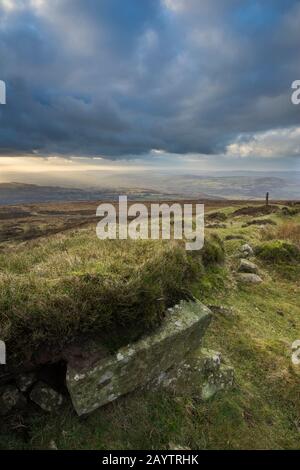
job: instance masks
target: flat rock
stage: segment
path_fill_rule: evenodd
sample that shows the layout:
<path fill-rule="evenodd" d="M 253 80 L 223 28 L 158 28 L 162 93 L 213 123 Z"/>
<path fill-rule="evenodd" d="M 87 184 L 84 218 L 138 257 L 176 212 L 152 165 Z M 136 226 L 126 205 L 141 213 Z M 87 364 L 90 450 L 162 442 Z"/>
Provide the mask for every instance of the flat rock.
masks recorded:
<path fill-rule="evenodd" d="M 257 274 L 258 272 L 258 267 L 253 263 L 248 260 L 244 259 L 241 259 L 240 262 L 239 269 L 238 267 L 238 272 L 243 273 L 250 273 Z"/>
<path fill-rule="evenodd" d="M 199 347 L 202 338 L 211 320 L 211 311 L 199 301 L 193 302 L 182 301 L 178 306 L 167 313 L 162 325 L 153 333 L 132 344 L 120 349 L 116 354 L 102 358 L 91 366 L 76 367 L 68 363 L 66 382 L 74 407 L 79 416 L 89 413 L 98 408 L 139 387 L 147 384 L 175 365 L 180 363 L 191 351 Z"/>
<path fill-rule="evenodd" d="M 262 282 L 264 282 L 263 281 L 260 276 L 256 275 L 258 274 L 248 273 L 239 273 L 237 279 L 241 282 L 251 284 L 258 284 Z"/>
<path fill-rule="evenodd" d="M 9 413 L 15 409 L 23 408 L 26 404 L 26 399 L 18 389 L 13 385 L 8 384 L 0 387 L 0 415 L 3 416 Z"/>
<path fill-rule="evenodd" d="M 63 402 L 63 396 L 57 392 L 45 383 L 43 382 L 38 382 L 31 391 L 30 395 L 30 399 L 39 406 L 45 411 L 49 412 L 53 412 L 57 410 L 61 406 Z"/>

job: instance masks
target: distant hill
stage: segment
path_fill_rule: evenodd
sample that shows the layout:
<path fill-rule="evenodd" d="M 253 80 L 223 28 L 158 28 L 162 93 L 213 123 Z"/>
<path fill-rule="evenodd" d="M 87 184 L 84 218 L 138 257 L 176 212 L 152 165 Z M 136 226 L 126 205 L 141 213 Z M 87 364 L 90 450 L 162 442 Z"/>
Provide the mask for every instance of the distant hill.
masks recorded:
<path fill-rule="evenodd" d="M 75 201 L 79 200 L 86 201 L 101 199 L 115 199 L 118 195 L 117 191 L 108 189 L 98 190 L 93 190 L 95 189 L 88 190 L 76 188 L 68 188 L 57 186 L 41 186 L 33 184 L 28 184 L 14 182 L 10 183 L 0 183 L 0 205 L 15 204 L 62 201 Z M 138 190 L 139 195 L 142 190 Z"/>
<path fill-rule="evenodd" d="M 270 198 L 276 200 L 300 200 L 300 172 L 291 173 L 281 172 L 270 174 L 263 172 L 245 172 L 241 174 L 227 172 L 223 174 L 172 174 L 158 174 L 124 175 L 116 179 L 108 177 L 102 187 L 72 188 L 67 187 L 30 184 L 14 182 L 6 183 L 0 183 L 0 205 L 5 205 L 62 201 L 60 202 L 106 200 L 117 200 L 119 195 L 127 195 L 129 199 L 140 200 L 192 199 L 213 200 L 255 200 L 264 199 L 266 192 L 270 192 Z"/>
<path fill-rule="evenodd" d="M 221 175 L 192 175 L 188 174 L 162 178 L 159 184 L 168 191 L 174 191 L 179 189 L 187 197 L 194 197 L 198 194 L 204 193 L 210 197 L 229 199 L 259 200 L 265 197 L 266 192 L 269 192 L 271 197 L 276 200 L 300 200 L 300 174 L 296 172 L 293 175 L 281 173 L 277 176 L 264 174 L 253 174 L 249 174 L 237 175 L 233 174 Z"/>
<path fill-rule="evenodd" d="M 117 200 L 119 195 L 127 195 L 129 199 L 152 200 L 162 200 L 184 196 L 184 192 L 180 194 L 168 191 L 163 192 L 158 189 L 124 188 L 83 189 L 75 188 L 68 188 L 57 186 L 43 186 L 32 184 L 27 184 L 15 182 L 9 183 L 0 183 L 0 205 L 10 205 L 47 202 L 63 201 L 67 202 L 72 201 L 114 200 Z M 199 192 L 198 197 L 205 199 L 218 199 L 218 197 L 213 197 Z"/>

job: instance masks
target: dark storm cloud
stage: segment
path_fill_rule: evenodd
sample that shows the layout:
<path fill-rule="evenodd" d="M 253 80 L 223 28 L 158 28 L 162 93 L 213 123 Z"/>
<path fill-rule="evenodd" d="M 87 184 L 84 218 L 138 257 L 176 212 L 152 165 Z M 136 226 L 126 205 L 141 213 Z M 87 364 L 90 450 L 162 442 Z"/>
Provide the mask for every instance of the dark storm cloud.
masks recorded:
<path fill-rule="evenodd" d="M 21 153 L 104 156 L 115 158 L 147 154 L 153 148 L 176 154 L 195 153 L 209 154 L 221 153 L 243 133 L 248 141 L 253 133 L 299 125 L 299 109 L 290 103 L 290 87 L 293 80 L 299 78 L 300 8 L 299 1 L 255 0 L 126 0 L 6 0 L 0 8 L 0 78 L 7 82 L 7 105 L 0 108 L 0 152 L 5 155 Z"/>

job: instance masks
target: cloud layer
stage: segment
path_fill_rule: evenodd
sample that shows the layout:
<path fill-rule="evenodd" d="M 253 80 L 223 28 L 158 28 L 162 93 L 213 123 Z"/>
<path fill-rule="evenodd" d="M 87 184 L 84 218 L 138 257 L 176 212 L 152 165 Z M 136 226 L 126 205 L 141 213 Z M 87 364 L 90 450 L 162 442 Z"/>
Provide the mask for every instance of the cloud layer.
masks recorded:
<path fill-rule="evenodd" d="M 101 156 L 112 159 L 150 156 L 153 149 L 173 154 L 227 154 L 247 157 L 300 157 L 300 108 L 291 104 L 291 83 L 300 76 L 299 55 L 300 33 L 300 2 L 296 0 L 156 0 L 1 0 L 0 5 L 0 78 L 7 82 L 7 105 L 0 108 L 0 154 L 74 155 Z"/>

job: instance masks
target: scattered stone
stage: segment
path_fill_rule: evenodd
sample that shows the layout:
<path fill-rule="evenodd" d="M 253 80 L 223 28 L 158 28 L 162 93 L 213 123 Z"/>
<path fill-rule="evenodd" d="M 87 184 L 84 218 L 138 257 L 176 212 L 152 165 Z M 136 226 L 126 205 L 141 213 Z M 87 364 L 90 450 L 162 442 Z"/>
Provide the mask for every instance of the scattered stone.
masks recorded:
<path fill-rule="evenodd" d="M 61 406 L 63 402 L 63 396 L 50 387 L 44 382 L 38 382 L 31 391 L 30 395 L 30 399 L 39 406 L 45 411 L 49 412 L 53 412 L 57 410 Z"/>
<path fill-rule="evenodd" d="M 0 415 L 3 416 L 7 414 L 15 409 L 20 409 L 26 405 L 26 399 L 18 389 L 13 385 L 8 384 L 0 387 Z"/>
<path fill-rule="evenodd" d="M 252 256 L 254 255 L 254 251 L 252 247 L 248 244 L 244 244 L 240 249 L 240 250 L 245 257 Z"/>
<path fill-rule="evenodd" d="M 21 392 L 27 392 L 34 383 L 36 382 L 37 378 L 35 373 L 33 372 L 29 373 L 25 373 L 21 374 L 16 378 L 16 382 L 17 386 Z"/>
<path fill-rule="evenodd" d="M 212 312 L 213 313 L 217 315 L 226 316 L 224 317 L 231 316 L 233 313 L 233 309 L 230 307 L 228 307 L 220 305 L 209 305 L 208 307 Z"/>
<path fill-rule="evenodd" d="M 238 274 L 238 280 L 241 282 L 251 284 L 258 284 L 262 282 L 263 282 L 261 278 L 261 277 L 256 274 L 250 273 L 242 273 Z"/>
<path fill-rule="evenodd" d="M 258 272 L 258 267 L 253 263 L 245 259 L 241 259 L 240 264 L 238 270 L 238 272 L 243 273 L 252 273 L 257 274 Z"/>
<path fill-rule="evenodd" d="M 86 414 L 110 402 L 140 386 L 144 386 L 156 378 L 165 374 L 167 370 L 181 363 L 188 354 L 199 347 L 202 338 L 211 320 L 211 311 L 199 301 L 193 302 L 182 301 L 179 306 L 172 312 L 168 312 L 162 324 L 158 330 L 137 342 L 120 349 L 115 355 L 111 355 L 97 361 L 90 367 L 82 366 L 78 364 L 76 368 L 68 363 L 66 383 L 76 412 L 80 415 Z"/>

